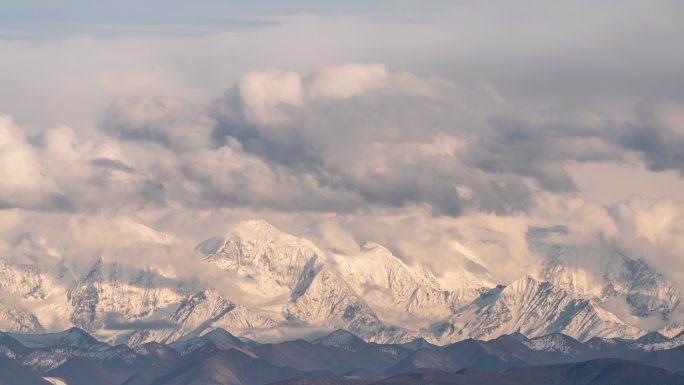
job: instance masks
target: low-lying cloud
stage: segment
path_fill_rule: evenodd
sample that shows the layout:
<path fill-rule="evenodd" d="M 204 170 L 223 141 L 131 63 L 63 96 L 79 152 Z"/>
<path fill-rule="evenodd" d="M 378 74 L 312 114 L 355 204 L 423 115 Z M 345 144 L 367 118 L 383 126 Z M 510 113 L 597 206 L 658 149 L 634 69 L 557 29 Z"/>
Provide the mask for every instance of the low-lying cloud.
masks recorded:
<path fill-rule="evenodd" d="M 118 315 L 110 313 L 104 316 L 104 330 L 146 330 L 169 329 L 177 329 L 180 325 L 166 320 L 150 321 L 145 320 L 125 321 L 121 321 Z"/>

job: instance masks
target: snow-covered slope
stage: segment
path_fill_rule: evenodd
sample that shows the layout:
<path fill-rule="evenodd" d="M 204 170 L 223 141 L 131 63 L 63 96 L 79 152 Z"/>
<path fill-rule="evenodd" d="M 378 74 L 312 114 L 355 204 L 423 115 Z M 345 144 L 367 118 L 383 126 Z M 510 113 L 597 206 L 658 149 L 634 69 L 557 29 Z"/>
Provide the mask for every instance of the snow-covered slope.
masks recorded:
<path fill-rule="evenodd" d="M 535 337 L 552 333 L 562 333 L 583 341 L 593 336 L 618 337 L 638 337 L 646 331 L 625 324 L 613 314 L 600 307 L 598 303 L 590 299 L 576 298 L 563 289 L 548 282 L 540 281 L 529 276 L 525 276 L 506 287 L 493 290 L 480 298 L 445 321 L 433 324 L 426 331 L 426 339 L 435 343 L 446 343 L 466 338 L 489 339 L 500 335 L 518 332 L 530 337 Z"/>
<path fill-rule="evenodd" d="M 26 333 L 43 331 L 43 327 L 35 315 L 28 311 L 15 306 L 11 306 L 0 303 L 0 331 L 17 332 L 22 332 Z"/>
<path fill-rule="evenodd" d="M 0 258 L 0 331 L 28 331 L 39 332 L 46 328 L 56 327 L 62 328 L 68 325 L 68 321 L 61 322 L 67 315 L 65 295 L 66 287 L 74 278 L 61 257 L 49 254 L 40 249 L 40 245 L 35 244 L 27 236 L 20 244 L 21 249 L 29 248 L 28 253 L 10 258 L 6 257 Z"/>
<path fill-rule="evenodd" d="M 126 321 L 145 319 L 158 310 L 179 303 L 188 293 L 189 288 L 182 282 L 167 279 L 149 270 L 144 270 L 129 268 L 115 262 L 109 263 L 103 262 L 102 258 L 98 258 L 94 263 L 88 273 L 68 290 L 67 297 L 69 303 L 73 308 L 70 318 L 74 325 L 89 331 L 94 331 L 103 327 L 105 322 L 104 317 L 109 314 L 115 314 Z"/>
<path fill-rule="evenodd" d="M 336 267 L 344 279 L 384 320 L 406 324 L 424 323 L 426 320 L 446 317 L 471 301 L 483 291 L 488 283 L 478 279 L 474 275 L 464 272 L 460 280 L 462 287 L 460 291 L 450 291 L 440 285 L 436 276 L 424 266 L 409 266 L 383 246 L 367 241 L 356 256 L 336 256 Z"/>
<path fill-rule="evenodd" d="M 175 312 L 168 320 L 170 325 L 165 328 L 154 330 L 142 330 L 135 333 L 128 342 L 133 345 L 154 341 L 164 343 L 168 343 L 189 338 L 198 337 L 219 328 L 230 330 L 240 335 L 250 335 L 255 331 L 259 331 L 261 335 L 265 335 L 269 330 L 273 331 L 277 326 L 275 322 L 267 317 L 256 313 L 243 306 L 235 304 L 223 298 L 214 290 L 207 289 L 195 294 L 183 301 Z"/>
<path fill-rule="evenodd" d="M 247 279 L 240 283 L 247 289 L 256 288 L 262 293 L 269 297 L 275 297 L 285 294 L 289 295 L 300 282 L 305 271 L 309 269 L 325 255 L 312 242 L 279 231 L 267 222 L 254 220 L 238 223 L 224 239 L 215 237 L 201 243 L 196 249 L 206 255 L 206 261 L 226 271 Z"/>
<path fill-rule="evenodd" d="M 279 231 L 264 221 L 247 221 L 239 224 L 222 240 L 212 238 L 200 244 L 197 249 L 207 254 L 204 260 L 238 277 L 236 283 L 244 292 L 253 293 L 252 303 L 268 302 L 268 310 L 282 315 L 284 321 L 332 329 L 341 327 L 354 331 L 366 338 L 379 341 L 407 338 L 407 333 L 400 328 L 388 327 L 381 322 L 375 312 L 361 296 L 361 292 L 354 290 L 326 254 L 309 241 Z"/>
<path fill-rule="evenodd" d="M 95 351 L 103 351 L 111 346 L 98 341 L 84 331 L 75 327 L 64 331 L 53 333 L 30 334 L 20 333 L 9 333 L 8 335 L 18 341 L 23 345 L 30 348 L 63 347 L 76 348 Z"/>
<path fill-rule="evenodd" d="M 22 299 L 44 300 L 51 294 L 58 290 L 61 285 L 60 281 L 66 272 L 66 268 L 62 260 L 54 261 L 56 266 L 50 266 L 46 264 L 44 260 L 36 261 L 32 263 L 13 263 L 13 261 L 0 259 L 0 290 L 13 294 Z"/>
<path fill-rule="evenodd" d="M 226 235 L 207 239 L 195 248 L 202 256 L 193 261 L 200 272 L 205 269 L 213 279 L 198 278 L 187 281 L 165 275 L 153 267 L 138 268 L 115 261 L 113 257 L 97 258 L 87 269 L 79 270 L 44 245 L 26 240 L 28 251 L 16 258 L 0 258 L 0 329 L 10 331 L 62 330 L 74 324 L 106 342 L 136 345 L 152 341 L 168 343 L 201 337 L 222 328 L 237 336 L 258 339 L 288 338 L 324 330 L 345 329 L 369 342 L 404 343 L 423 337 L 431 343 L 447 344 L 471 337 L 483 339 L 519 332 L 532 338 L 553 333 L 563 333 L 583 341 L 595 336 L 639 338 L 656 324 L 665 336 L 674 336 L 684 328 L 684 316 L 677 291 L 665 278 L 640 259 L 626 256 L 612 241 L 598 239 L 587 244 L 570 246 L 558 240 L 565 228 L 533 229 L 528 234 L 529 249 L 541 259 L 537 277 L 526 276 L 506 286 L 495 286 L 486 273 L 464 270 L 447 281 L 423 266 L 406 262 L 381 245 L 368 242 L 349 255 L 326 252 L 309 240 L 284 233 L 262 220 L 236 223 Z M 130 223 L 126 227 L 141 234 L 137 239 L 173 246 L 170 237 Z M 563 342 L 547 340 L 531 340 L 539 346 Z M 650 344 L 673 342 L 651 340 Z"/>
<path fill-rule="evenodd" d="M 598 238 L 588 243 L 576 244 L 565 244 L 553 240 L 555 235 L 562 235 L 567 231 L 562 225 L 550 228 L 538 228 L 530 230 L 527 237 L 530 250 L 539 257 L 541 267 L 540 278 L 547 280 L 575 295 L 586 297 L 594 296 L 602 300 L 619 299 L 625 302 L 631 315 L 642 317 L 659 315 L 666 321 L 679 304 L 680 298 L 674 286 L 660 273 L 654 270 L 643 260 L 629 257 L 613 240 Z"/>

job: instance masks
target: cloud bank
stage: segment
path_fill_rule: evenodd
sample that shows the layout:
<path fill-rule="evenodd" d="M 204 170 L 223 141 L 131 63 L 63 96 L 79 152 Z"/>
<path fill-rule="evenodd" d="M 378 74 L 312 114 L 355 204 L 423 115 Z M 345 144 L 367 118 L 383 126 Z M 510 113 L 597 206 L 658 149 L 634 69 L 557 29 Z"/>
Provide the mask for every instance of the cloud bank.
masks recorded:
<path fill-rule="evenodd" d="M 65 15 L 55 14 L 56 21 L 36 36 L 26 35 L 44 16 L 0 12 L 27 22 L 0 30 L 0 110 L 0 234 L 2 255 L 21 254 L 16 241 L 29 234 L 55 252 L 86 264 L 98 254 L 181 271 L 192 265 L 192 249 L 197 242 L 225 232 L 236 219 L 265 218 L 287 231 L 313 238 L 331 249 L 352 250 L 367 239 L 385 244 L 404 259 L 425 261 L 445 274 L 465 266 L 481 265 L 504 283 L 537 266 L 524 237 L 531 226 L 567 225 L 564 242 L 579 242 L 609 236 L 684 284 L 684 246 L 681 241 L 684 200 L 684 96 L 681 85 L 684 56 L 679 48 L 681 1 L 659 0 L 654 3 L 581 1 L 568 5 L 526 1 L 514 5 L 502 2 L 385 2 L 381 5 L 320 6 L 300 1 L 293 12 L 259 1 L 250 6 L 200 4 L 190 12 L 178 2 L 151 19 L 128 20 L 138 5 L 126 3 L 123 11 L 70 30 Z M 221 19 L 209 24 L 207 15 L 225 15 L 227 8 L 248 24 Z M 642 179 L 654 186 L 637 186 Z"/>
<path fill-rule="evenodd" d="M 658 259 L 669 249 L 683 250 L 676 240 L 684 214 L 679 201 L 623 196 L 606 206 L 584 196 L 568 168 L 579 163 L 599 164 L 640 162 L 650 170 L 681 170 L 676 154 L 684 133 L 678 130 L 678 104 L 640 106 L 633 121 L 623 122 L 599 119 L 600 114 L 582 109 L 554 112 L 523 106 L 502 96 L 492 85 L 463 86 L 441 78 L 422 77 L 381 64 L 354 64 L 325 67 L 307 72 L 277 70 L 251 71 L 239 79 L 225 94 L 204 105 L 167 97 L 116 99 L 99 116 L 98 130 L 85 137 L 64 126 L 52 126 L 30 137 L 8 114 L 0 119 L 0 168 L 11 178 L 0 189 L 0 200 L 6 215 L 34 217 L 39 224 L 32 229 L 13 221 L 6 239 L 26 233 L 49 231 L 43 225 L 69 222 L 64 228 L 83 234 L 83 226 L 102 226 L 111 218 L 130 239 L 131 223 L 140 223 L 189 241 L 184 250 L 241 217 L 268 217 L 303 235 L 318 237 L 330 245 L 330 222 L 340 229 L 335 238 L 349 237 L 359 243 L 370 239 L 387 243 L 408 260 L 420 259 L 437 266 L 448 260 L 458 266 L 475 261 L 505 280 L 535 266 L 526 248 L 525 235 L 530 226 L 564 224 L 577 242 L 597 235 L 620 238 L 645 256 L 653 254 L 654 263 L 669 266 Z M 111 229 L 112 239 L 50 236 L 65 249 L 66 242 L 93 243 L 83 250 L 122 253 L 127 248 L 116 244 L 120 233 Z M 213 217 L 214 223 L 191 225 L 182 221 L 189 216 Z M 135 254 L 146 253 L 142 245 Z M 156 254 L 169 252 L 152 248 Z"/>

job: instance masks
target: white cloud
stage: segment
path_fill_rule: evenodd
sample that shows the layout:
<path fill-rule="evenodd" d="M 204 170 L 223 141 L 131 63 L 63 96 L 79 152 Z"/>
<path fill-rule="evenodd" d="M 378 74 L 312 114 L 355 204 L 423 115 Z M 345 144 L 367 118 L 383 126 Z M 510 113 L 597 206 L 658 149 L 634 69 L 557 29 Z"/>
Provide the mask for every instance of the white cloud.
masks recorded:
<path fill-rule="evenodd" d="M 288 106 L 299 106 L 303 103 L 304 93 L 301 76 L 295 72 L 277 71 L 266 71 L 252 72 L 242 77 L 238 85 L 238 90 L 244 113 L 249 122 L 265 125 L 282 122 L 285 118 L 284 110 Z"/>
<path fill-rule="evenodd" d="M 115 99 L 100 116 L 100 129 L 86 133 L 64 125 L 53 126 L 28 137 L 10 118 L 3 118 L 0 139 L 0 168 L 14 178 L 0 189 L 3 206 L 17 210 L 29 209 L 32 220 L 44 224 L 33 228 L 14 221 L 3 242 L 10 249 L 13 237 L 23 232 L 37 232 L 64 248 L 71 242 L 85 260 L 102 249 L 113 255 L 157 253 L 150 261 L 169 255 L 185 260 L 164 243 L 137 242 L 128 249 L 116 243 L 122 238 L 132 240 L 130 218 L 144 223 L 150 230 L 132 227 L 149 239 L 157 239 L 162 229 L 186 251 L 234 221 L 233 217 L 274 219 L 287 229 L 319 239 L 330 250 L 350 251 L 366 240 L 385 244 L 407 261 L 420 260 L 437 270 L 446 263 L 452 272 L 465 267 L 490 271 L 495 282 L 508 282 L 536 268 L 538 262 L 527 249 L 526 233 L 531 226 L 568 225 L 569 233 L 553 235 L 558 242 L 583 243 L 600 236 L 612 238 L 638 250 L 656 266 L 684 247 L 674 236 L 682 228 L 678 206 L 656 206 L 631 210 L 610 206 L 621 193 L 599 201 L 576 182 L 578 165 L 621 164 L 639 159 L 619 141 L 623 122 L 578 105 L 556 110 L 510 100 L 488 82 L 466 85 L 391 69 L 379 64 L 345 64 L 304 71 L 269 70 L 247 72 L 222 98 L 205 104 L 164 96 Z M 652 121 L 678 122 L 669 109 L 652 117 Z M 87 242 L 64 234 L 60 229 L 89 237 Z M 652 216 L 637 215 L 641 210 L 653 212 Z M 58 213 L 66 211 L 73 215 L 70 219 Z"/>
<path fill-rule="evenodd" d="M 388 79 L 389 75 L 386 67 L 382 64 L 348 64 L 343 65 L 328 67 L 317 70 L 308 80 L 307 89 L 307 94 L 312 97 L 344 98 L 363 93 L 375 88 L 381 87 Z"/>
<path fill-rule="evenodd" d="M 41 206 L 44 200 L 48 199 L 50 195 L 57 193 L 56 189 L 49 177 L 41 167 L 40 160 L 34 149 L 27 141 L 24 133 L 14 122 L 10 116 L 0 114 L 0 174 L 3 180 L 0 186 L 0 206 L 9 207 L 34 207 Z"/>

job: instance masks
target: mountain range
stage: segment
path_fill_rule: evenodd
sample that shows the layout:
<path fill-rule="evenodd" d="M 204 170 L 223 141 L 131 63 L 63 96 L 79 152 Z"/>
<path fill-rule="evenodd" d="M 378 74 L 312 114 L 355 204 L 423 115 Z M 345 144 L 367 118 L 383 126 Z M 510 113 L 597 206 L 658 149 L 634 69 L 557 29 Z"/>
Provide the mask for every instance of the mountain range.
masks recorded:
<path fill-rule="evenodd" d="M 94 383 L 105 385 L 176 385 L 262 385 L 274 383 L 283 385 L 326 384 L 460 384 L 517 385 L 548 384 L 580 385 L 591 384 L 640 384 L 671 385 L 684 384 L 684 333 L 671 339 L 654 332 L 637 340 L 594 338 L 584 343 L 563 334 L 554 334 L 531 338 L 518 333 L 487 340 L 468 339 L 444 346 L 432 345 L 421 339 L 405 344 L 383 344 L 368 342 L 345 330 L 338 330 L 311 340 L 300 339 L 275 343 L 260 343 L 235 336 L 222 329 L 216 329 L 202 336 L 182 339 L 169 345 L 156 342 L 148 342 L 132 348 L 126 345 L 111 345 L 100 342 L 81 329 L 73 328 L 61 332 L 36 334 L 0 333 L 0 382 L 4 385 L 62 384 L 75 385 L 90 385 Z"/>
<path fill-rule="evenodd" d="M 679 294 L 673 284 L 641 258 L 630 256 L 609 239 L 598 238 L 583 244 L 565 244 L 555 240 L 568 230 L 562 226 L 529 229 L 527 237 L 529 249 L 540 260 L 539 269 L 508 284 L 497 284 L 482 265 L 474 269 L 464 268 L 446 280 L 423 265 L 407 262 L 380 244 L 367 241 L 352 255 L 324 250 L 309 240 L 282 232 L 265 221 L 254 220 L 237 223 L 227 235 L 209 237 L 196 246 L 193 264 L 200 271 L 212 272 L 214 280 L 170 274 L 161 266 L 133 266 L 108 256 L 97 256 L 84 271 L 70 263 L 69 255 L 61 255 L 27 237 L 21 240 L 26 252 L 0 260 L 0 329 L 7 332 L 40 333 L 76 326 L 108 344 L 125 344 L 133 348 L 149 343 L 172 344 L 224 329 L 246 340 L 271 341 L 318 334 L 337 329 L 347 330 L 367 341 L 388 344 L 407 344 L 423 341 L 427 344 L 446 345 L 471 338 L 486 340 L 517 333 L 532 337 L 561 333 L 583 342 L 598 338 L 636 339 L 656 330 L 670 338 L 684 330 L 684 318 Z M 150 242 L 169 242 L 169 237 L 145 228 Z"/>

